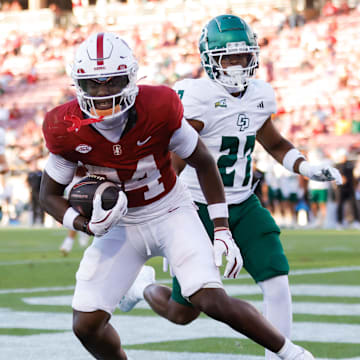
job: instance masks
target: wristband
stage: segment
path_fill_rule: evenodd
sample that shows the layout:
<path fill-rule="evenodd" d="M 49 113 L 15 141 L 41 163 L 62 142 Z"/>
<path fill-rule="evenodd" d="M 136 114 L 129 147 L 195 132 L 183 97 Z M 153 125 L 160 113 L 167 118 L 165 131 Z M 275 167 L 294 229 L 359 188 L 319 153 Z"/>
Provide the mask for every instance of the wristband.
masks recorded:
<path fill-rule="evenodd" d="M 74 209 L 75 208 L 69 207 L 64 214 L 62 224 L 67 228 L 71 230 L 76 230 L 74 227 L 74 222 L 75 218 L 79 216 L 81 214 Z"/>
<path fill-rule="evenodd" d="M 305 156 L 298 150 L 294 148 L 292 148 L 286 153 L 283 159 L 282 164 L 286 169 L 292 172 L 294 172 L 294 165 L 296 161 L 300 158 L 306 159 L 305 158 Z"/>
<path fill-rule="evenodd" d="M 92 232 L 89 227 L 89 221 L 90 220 L 86 219 L 83 224 L 82 227 L 82 231 L 87 234 L 90 235 L 95 235 Z"/>
<path fill-rule="evenodd" d="M 308 161 L 304 161 L 300 163 L 299 168 L 299 172 L 300 174 L 309 178 L 311 177 L 310 165 Z"/>
<path fill-rule="evenodd" d="M 214 204 L 209 204 L 208 207 L 207 207 L 210 219 L 212 220 L 216 218 L 228 218 L 229 214 L 228 213 L 228 207 L 226 203 L 218 203 Z"/>

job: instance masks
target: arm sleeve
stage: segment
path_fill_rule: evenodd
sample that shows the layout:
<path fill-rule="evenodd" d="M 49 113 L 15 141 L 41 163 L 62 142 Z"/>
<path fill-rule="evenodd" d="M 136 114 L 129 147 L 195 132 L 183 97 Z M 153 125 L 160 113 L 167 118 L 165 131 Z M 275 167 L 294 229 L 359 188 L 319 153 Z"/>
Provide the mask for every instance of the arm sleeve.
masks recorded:
<path fill-rule="evenodd" d="M 181 127 L 174 132 L 171 138 L 169 145 L 169 150 L 177 154 L 180 158 L 185 159 L 189 157 L 194 151 L 197 145 L 199 135 L 193 127 L 183 118 L 181 123 Z"/>
<path fill-rule="evenodd" d="M 45 170 L 50 177 L 55 181 L 63 185 L 69 184 L 72 180 L 76 172 L 77 164 L 69 161 L 65 159 L 61 156 L 50 153 L 49 158 L 45 166 Z"/>

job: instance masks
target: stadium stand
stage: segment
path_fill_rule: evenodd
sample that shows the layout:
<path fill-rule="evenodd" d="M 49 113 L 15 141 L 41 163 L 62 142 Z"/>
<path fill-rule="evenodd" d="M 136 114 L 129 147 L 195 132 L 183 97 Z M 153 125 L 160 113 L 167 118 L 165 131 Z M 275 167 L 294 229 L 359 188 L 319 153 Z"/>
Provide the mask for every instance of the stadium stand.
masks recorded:
<path fill-rule="evenodd" d="M 261 63 L 258 76 L 270 82 L 275 89 L 278 99 L 278 112 L 273 118 L 286 137 L 306 149 L 317 146 L 324 146 L 328 156 L 333 154 L 335 149 L 345 145 L 353 158 L 360 153 L 360 40 L 360 7 L 323 15 L 307 21 L 300 13 L 295 20 L 289 6 L 283 8 L 284 1 L 273 1 L 270 8 L 268 0 L 253 1 L 227 1 L 212 7 L 205 1 L 169 1 L 140 5 L 129 4 L 111 8 L 111 19 L 91 6 L 82 15 L 82 24 L 72 23 L 65 27 L 57 26 L 49 30 L 38 27 L 31 31 L 18 30 L 9 24 L 7 35 L 0 39 L 0 106 L 11 111 L 15 105 L 18 109 L 16 118 L 8 119 L 8 158 L 13 160 L 11 164 L 12 175 L 17 176 L 27 168 L 27 163 L 35 158 L 42 164 L 47 155 L 42 145 L 41 130 L 42 117 L 45 111 L 73 96 L 68 70 L 74 51 L 74 47 L 91 33 L 103 29 L 118 32 L 129 42 L 139 59 L 141 83 L 162 83 L 171 86 L 178 78 L 203 76 L 200 66 L 197 44 L 201 28 L 209 18 L 221 13 L 232 12 L 244 17 L 258 33 L 261 46 Z"/>

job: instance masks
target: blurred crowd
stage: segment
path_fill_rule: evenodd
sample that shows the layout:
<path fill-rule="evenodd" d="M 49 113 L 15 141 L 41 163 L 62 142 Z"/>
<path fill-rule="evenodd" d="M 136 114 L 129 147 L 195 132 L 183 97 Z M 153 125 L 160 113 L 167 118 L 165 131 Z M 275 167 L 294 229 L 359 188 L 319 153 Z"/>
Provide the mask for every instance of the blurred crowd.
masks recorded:
<path fill-rule="evenodd" d="M 264 205 L 277 214 L 280 223 L 285 226 L 304 224 L 308 226 L 331 227 L 345 227 L 348 221 L 356 228 L 359 221 L 360 183 L 360 117 L 360 7 L 351 9 L 346 7 L 336 8 L 328 0 L 320 17 L 308 21 L 300 14 L 290 14 L 275 8 L 265 8 L 251 14 L 235 14 L 244 17 L 258 34 L 261 50 L 258 77 L 271 83 L 277 95 L 278 110 L 274 117 L 274 121 L 283 134 L 312 158 L 318 161 L 327 156 L 348 175 L 343 189 L 328 188 L 326 201 L 313 201 L 316 185 L 297 176 L 293 177 L 274 163 L 271 167 L 263 165 L 272 163 L 264 158 L 261 151 L 256 152 L 256 170 L 261 176 L 261 185 L 257 188 L 261 193 Z M 57 26 L 49 32 L 22 33 L 16 30 L 0 38 L 0 125 L 6 132 L 6 156 L 10 171 L 0 177 L 0 224 L 43 224 L 49 221 L 36 206 L 37 176 L 40 176 L 48 154 L 43 141 L 41 127 L 45 112 L 53 107 L 74 97 L 69 71 L 75 47 L 91 33 L 103 30 L 116 31 L 128 41 L 140 62 L 139 83 L 172 85 L 177 80 L 186 77 L 203 77 L 198 50 L 198 40 L 202 27 L 211 17 L 225 12 L 230 13 L 235 10 L 225 8 L 221 9 L 207 8 L 187 13 L 186 9 L 170 19 L 166 16 L 150 18 L 143 22 L 140 17 L 122 24 L 118 22 L 108 25 L 101 24 Z"/>
<path fill-rule="evenodd" d="M 360 163 L 351 159 L 350 154 L 346 148 L 339 148 L 334 151 L 333 159 L 327 157 L 323 148 L 314 147 L 305 152 L 310 163 L 318 165 L 335 165 L 342 174 L 343 184 L 338 186 L 333 183 L 309 180 L 290 172 L 266 154 L 258 151 L 254 167 L 254 174 L 253 181 L 255 192 L 261 201 L 264 207 L 268 208 L 276 219 L 279 226 L 285 228 L 306 228 L 335 229 L 340 230 L 348 228 L 360 230 Z"/>

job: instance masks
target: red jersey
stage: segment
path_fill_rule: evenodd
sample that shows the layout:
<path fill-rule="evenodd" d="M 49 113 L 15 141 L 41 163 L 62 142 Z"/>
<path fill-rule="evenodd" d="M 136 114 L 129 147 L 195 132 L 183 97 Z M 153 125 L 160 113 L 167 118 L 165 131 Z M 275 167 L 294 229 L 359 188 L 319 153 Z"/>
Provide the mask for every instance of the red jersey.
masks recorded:
<path fill-rule="evenodd" d="M 116 179 L 112 176 L 111 180 L 119 182 L 127 195 L 129 207 L 145 206 L 163 197 L 172 189 L 176 181 L 176 176 L 171 164 L 170 153 L 168 149 L 170 140 L 174 132 L 180 128 L 183 115 L 183 106 L 178 96 L 171 88 L 164 86 L 155 86 L 141 85 L 134 105 L 137 116 L 136 124 L 116 143 L 109 141 L 90 125 L 81 126 L 80 130 L 70 132 L 66 129 L 71 128 L 71 123 L 65 120 L 65 116 L 73 115 L 83 120 L 83 115 L 76 100 L 71 101 L 57 107 L 46 114 L 43 126 L 43 131 L 47 147 L 51 153 L 59 155 L 68 160 L 75 163 L 79 161 L 83 163 L 91 173 L 107 173 L 110 169 L 117 174 Z"/>

